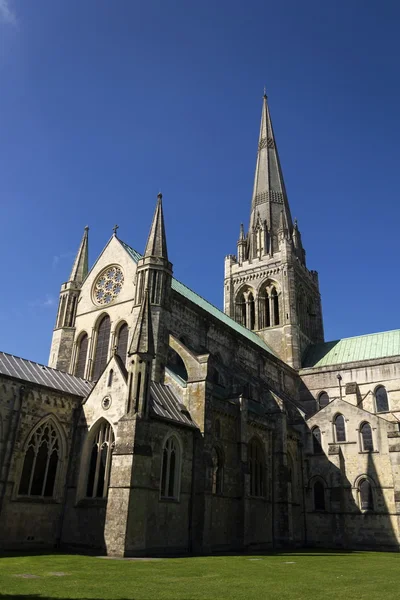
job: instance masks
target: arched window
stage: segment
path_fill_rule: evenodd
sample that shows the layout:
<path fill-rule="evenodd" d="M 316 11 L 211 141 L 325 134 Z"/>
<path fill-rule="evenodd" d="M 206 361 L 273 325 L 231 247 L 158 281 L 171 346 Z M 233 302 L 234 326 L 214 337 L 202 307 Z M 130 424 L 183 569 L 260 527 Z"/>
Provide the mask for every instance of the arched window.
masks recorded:
<path fill-rule="evenodd" d="M 319 454 L 322 452 L 321 437 L 321 433 L 320 428 L 317 426 L 312 429 L 313 450 L 314 455 L 315 454 Z"/>
<path fill-rule="evenodd" d="M 317 480 L 314 484 L 313 488 L 314 504 L 314 509 L 317 511 L 324 511 L 325 509 L 325 489 L 323 484 L 321 481 Z"/>
<path fill-rule="evenodd" d="M 55 486 L 59 469 L 60 457 L 60 442 L 58 432 L 55 426 L 51 420 L 47 420 L 34 430 L 30 437 L 26 447 L 23 466 L 18 491 L 18 495 L 50 498 L 55 495 Z"/>
<path fill-rule="evenodd" d="M 248 329 L 254 330 L 255 328 L 255 306 L 254 297 L 252 293 L 250 292 L 248 296 L 247 302 L 248 308 L 248 312 L 246 325 Z"/>
<path fill-rule="evenodd" d="M 272 288 L 271 295 L 273 310 L 273 321 L 274 326 L 279 325 L 280 321 L 279 308 L 279 299 L 278 294 L 275 288 Z"/>
<path fill-rule="evenodd" d="M 384 386 L 380 386 L 376 388 L 375 392 L 376 412 L 385 412 L 389 411 L 389 406 L 387 392 Z"/>
<path fill-rule="evenodd" d="M 104 315 L 98 326 L 97 333 L 97 341 L 94 359 L 93 372 L 93 379 L 98 380 L 105 367 L 107 363 L 109 343 L 110 334 L 111 328 L 111 324 L 110 319 L 108 315 Z"/>
<path fill-rule="evenodd" d="M 100 498 L 107 497 L 112 458 L 112 453 L 114 446 L 114 434 L 111 425 L 103 419 L 98 426 L 90 433 L 92 441 L 89 464 L 86 491 L 86 497 L 91 498 Z"/>
<path fill-rule="evenodd" d="M 343 416 L 344 415 L 338 414 L 340 415 L 337 415 L 334 421 L 335 431 L 335 441 L 338 442 L 344 442 L 346 441 L 345 420 Z"/>
<path fill-rule="evenodd" d="M 112 368 L 109 372 L 107 386 L 110 387 L 112 386 L 113 380 L 113 376 L 114 372 Z"/>
<path fill-rule="evenodd" d="M 261 329 L 266 328 L 271 326 L 270 302 L 270 298 L 269 298 L 267 290 L 260 292 L 259 297 L 259 321 L 260 319 L 259 328 Z"/>
<path fill-rule="evenodd" d="M 223 490 L 223 463 L 221 451 L 217 448 L 214 447 L 211 454 L 212 462 L 212 494 L 221 494 Z"/>
<path fill-rule="evenodd" d="M 374 506 L 373 497 L 372 487 L 370 483 L 367 479 L 362 479 L 359 484 L 360 506 L 361 510 L 370 510 L 370 511 L 374 510 Z"/>
<path fill-rule="evenodd" d="M 363 423 L 360 429 L 361 438 L 362 444 L 362 450 L 366 452 L 372 451 L 374 450 L 373 443 L 372 431 L 371 427 L 369 423 Z"/>
<path fill-rule="evenodd" d="M 85 333 L 80 336 L 78 343 L 78 351 L 75 370 L 75 376 L 82 378 L 86 377 L 85 376 L 85 372 L 87 355 L 88 349 L 88 335 Z"/>
<path fill-rule="evenodd" d="M 242 292 L 237 295 L 235 305 L 235 318 L 238 323 L 244 326 L 246 326 L 246 303 L 243 292 Z"/>
<path fill-rule="evenodd" d="M 174 435 L 167 438 L 164 444 L 162 458 L 161 481 L 161 488 L 160 492 L 161 498 L 172 499 L 178 499 L 179 495 L 180 477 L 180 462 L 181 464 L 180 447 L 178 441 Z"/>
<path fill-rule="evenodd" d="M 321 409 L 328 405 L 329 403 L 329 398 L 328 394 L 324 391 L 320 393 L 318 398 L 319 408 Z"/>
<path fill-rule="evenodd" d="M 248 448 L 248 458 L 250 474 L 250 496 L 263 497 L 265 494 L 265 470 L 264 453 L 260 443 L 257 439 L 253 438 L 250 442 Z"/>
<path fill-rule="evenodd" d="M 128 339 L 128 333 L 129 335 L 128 325 L 124 322 L 119 328 L 118 332 L 117 351 L 118 356 L 119 356 L 125 365 L 127 357 Z"/>

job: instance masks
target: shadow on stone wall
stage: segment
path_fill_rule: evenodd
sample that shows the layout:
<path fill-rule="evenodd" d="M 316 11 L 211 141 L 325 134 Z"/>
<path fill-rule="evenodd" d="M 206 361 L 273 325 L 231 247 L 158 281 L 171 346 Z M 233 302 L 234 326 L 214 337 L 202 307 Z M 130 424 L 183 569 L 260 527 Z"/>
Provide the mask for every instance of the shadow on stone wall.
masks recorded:
<path fill-rule="evenodd" d="M 366 472 L 360 472 L 356 480 L 351 483 L 346 474 L 346 460 L 340 444 L 330 446 L 329 458 L 324 452 L 307 456 L 305 467 L 307 485 L 305 493 L 306 527 L 306 545 L 310 547 L 376 550 L 399 550 L 399 543 L 397 533 L 393 527 L 389 507 L 386 502 L 381 481 L 374 460 L 374 453 L 368 453 Z M 360 504 L 360 491 L 355 491 L 358 497 L 356 502 L 354 495 L 355 488 L 363 478 L 367 478 L 372 484 L 373 501 L 373 509 L 362 510 Z M 316 510 L 314 499 L 314 486 L 316 479 L 324 482 L 326 494 L 326 505 L 325 510 Z"/>

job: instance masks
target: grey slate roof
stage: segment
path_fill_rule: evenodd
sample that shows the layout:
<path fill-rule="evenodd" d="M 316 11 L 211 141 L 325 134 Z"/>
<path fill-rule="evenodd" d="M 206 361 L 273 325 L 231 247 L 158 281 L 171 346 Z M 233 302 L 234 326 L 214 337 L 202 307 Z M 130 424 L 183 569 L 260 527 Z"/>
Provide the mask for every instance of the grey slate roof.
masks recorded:
<path fill-rule="evenodd" d="M 0 375 L 4 375 L 40 385 L 53 389 L 82 397 L 86 397 L 94 384 L 85 380 L 55 369 L 18 357 L 0 351 Z"/>
<path fill-rule="evenodd" d="M 179 400 L 171 386 L 161 383 L 151 382 L 150 391 L 152 412 L 157 416 L 192 428 L 197 428 L 197 426 L 191 418 L 189 413 L 184 405 Z"/>

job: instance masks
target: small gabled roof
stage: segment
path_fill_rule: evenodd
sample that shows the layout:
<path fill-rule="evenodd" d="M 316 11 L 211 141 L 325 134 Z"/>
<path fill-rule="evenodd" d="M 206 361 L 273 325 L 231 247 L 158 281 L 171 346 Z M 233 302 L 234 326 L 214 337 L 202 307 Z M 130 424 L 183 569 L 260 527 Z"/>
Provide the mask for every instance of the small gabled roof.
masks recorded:
<path fill-rule="evenodd" d="M 207 312 L 212 316 L 255 344 L 267 352 L 275 356 L 277 356 L 273 351 L 257 334 L 236 322 L 230 317 L 179 281 L 174 278 L 172 280 L 172 289 Z M 137 263 L 142 257 L 137 251 L 121 240 L 119 240 L 122 245 L 134 261 Z"/>
<path fill-rule="evenodd" d="M 193 428 L 198 428 L 196 424 L 191 418 L 190 414 L 184 405 L 183 405 L 171 386 L 153 381 L 150 386 L 150 392 L 151 402 L 150 404 L 151 412 L 156 416 L 167 420 L 173 422 Z"/>
<path fill-rule="evenodd" d="M 342 339 L 330 342 L 322 343 L 309 346 L 304 356 L 302 368 L 307 368 L 324 367 L 339 364 L 384 358 L 394 356 L 400 356 L 400 330 L 391 330 L 393 331 L 382 332 L 347 338 Z"/>
<path fill-rule="evenodd" d="M 355 410 L 372 416 L 383 420 L 389 423 L 393 422 L 386 418 L 382 414 L 378 414 L 364 409 L 361 405 L 356 405 L 340 397 L 336 397 L 326 405 L 315 412 L 311 415 L 305 417 L 306 422 L 311 420 L 318 415 L 322 414 L 323 411 L 330 410 L 337 405 L 345 405 L 345 408 L 350 407 Z M 345 412 L 343 410 L 339 412 Z"/>
<path fill-rule="evenodd" d="M 38 363 L 2 352 L 0 352 L 0 374 L 47 387 L 52 389 L 82 397 L 86 397 L 92 388 L 93 383 L 87 381 L 64 372 Z"/>

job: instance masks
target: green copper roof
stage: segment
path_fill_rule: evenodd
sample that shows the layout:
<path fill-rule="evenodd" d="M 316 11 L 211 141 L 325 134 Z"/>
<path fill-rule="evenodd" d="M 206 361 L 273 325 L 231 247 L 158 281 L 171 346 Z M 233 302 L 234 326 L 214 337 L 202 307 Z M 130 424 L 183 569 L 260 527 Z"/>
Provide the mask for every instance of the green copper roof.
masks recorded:
<path fill-rule="evenodd" d="M 276 356 L 272 349 L 254 332 L 241 325 L 203 298 L 194 292 L 189 288 L 174 278 L 172 280 L 172 289 L 198 306 L 223 323 L 264 350 Z M 135 250 L 121 240 L 119 240 L 124 248 L 136 263 L 142 256 Z"/>
<path fill-rule="evenodd" d="M 394 356 L 400 356 L 400 330 L 390 331 L 347 338 L 330 342 L 313 345 L 308 348 L 303 359 L 303 368 L 320 367 L 366 360 L 379 359 Z"/>

